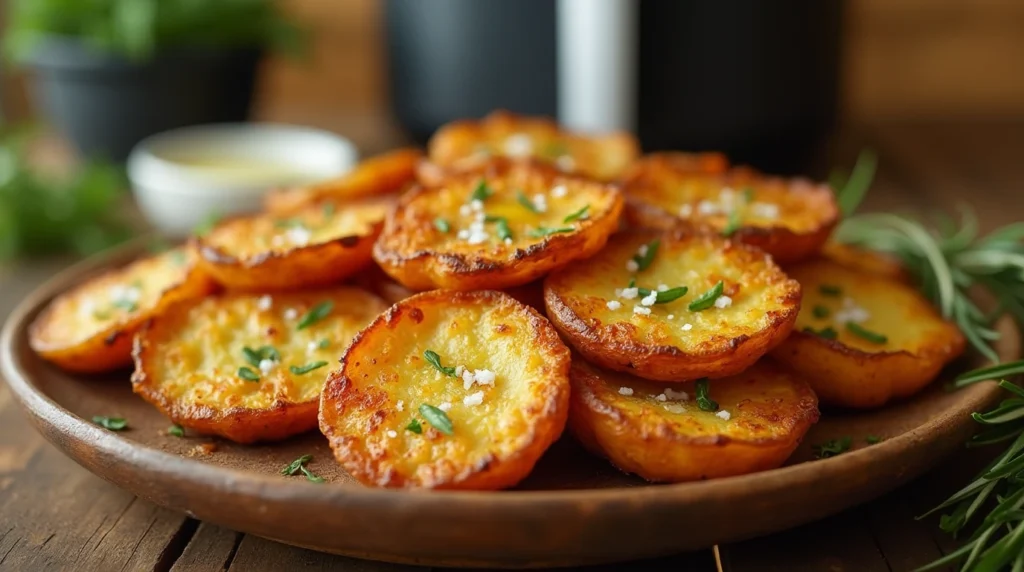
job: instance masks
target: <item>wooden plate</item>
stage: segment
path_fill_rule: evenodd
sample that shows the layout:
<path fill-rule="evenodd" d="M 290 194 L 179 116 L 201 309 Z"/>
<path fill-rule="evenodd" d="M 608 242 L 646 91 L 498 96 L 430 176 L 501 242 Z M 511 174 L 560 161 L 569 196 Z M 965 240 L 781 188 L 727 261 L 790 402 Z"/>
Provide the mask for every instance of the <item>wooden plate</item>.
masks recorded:
<path fill-rule="evenodd" d="M 771 533 L 814 520 L 876 497 L 921 474 L 949 452 L 959 448 L 975 428 L 969 413 L 989 406 L 1000 393 L 991 381 L 949 393 L 940 381 L 915 399 L 869 413 L 826 413 L 785 468 L 755 474 L 689 484 L 653 486 L 617 472 L 604 461 L 587 455 L 567 437 L 555 445 L 520 489 L 500 492 L 410 492 L 368 489 L 353 482 L 334 462 L 323 437 L 311 434 L 274 445 L 245 447 L 201 437 L 176 438 L 166 435 L 167 420 L 131 392 L 128 372 L 92 377 L 67 375 L 37 358 L 29 348 L 26 331 L 30 322 L 54 295 L 110 266 L 123 264 L 143 251 L 138 244 L 80 263 L 45 284 L 13 313 L 0 336 L 0 359 L 4 376 L 34 425 L 51 442 L 90 471 L 150 501 L 223 526 L 302 547 L 379 560 L 441 566 L 529 567 L 586 564 L 658 556 Z M 315 455 L 310 467 L 331 482 L 321 485 L 278 474 L 283 465 L 305 453 Z M 812 462 L 811 445 L 839 436 L 853 436 L 856 450 L 836 457 Z M 998 351 L 1004 361 L 1019 355 L 1019 336 L 1007 319 Z M 89 422 L 93 415 L 117 415 L 129 419 L 130 430 L 114 434 Z M 208 456 L 189 456 L 195 446 L 215 442 L 218 449 Z M 867 434 L 886 438 L 880 445 L 866 446 Z M 961 362 L 960 369 L 981 364 Z"/>

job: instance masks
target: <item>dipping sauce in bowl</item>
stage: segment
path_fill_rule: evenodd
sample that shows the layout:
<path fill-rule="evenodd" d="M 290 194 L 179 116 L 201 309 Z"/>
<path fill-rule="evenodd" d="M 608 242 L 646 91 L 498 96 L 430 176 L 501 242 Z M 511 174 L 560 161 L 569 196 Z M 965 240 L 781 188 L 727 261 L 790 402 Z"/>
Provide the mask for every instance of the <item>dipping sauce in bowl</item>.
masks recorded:
<path fill-rule="evenodd" d="M 339 176 L 351 169 L 357 161 L 356 148 L 345 138 L 323 131 L 304 127 L 270 124 L 218 124 L 182 128 L 155 135 L 139 143 L 128 158 L 128 173 L 140 210 L 157 229 L 174 236 L 187 236 L 199 224 L 215 216 L 226 216 L 260 210 L 264 193 L 274 188 L 307 184 Z"/>

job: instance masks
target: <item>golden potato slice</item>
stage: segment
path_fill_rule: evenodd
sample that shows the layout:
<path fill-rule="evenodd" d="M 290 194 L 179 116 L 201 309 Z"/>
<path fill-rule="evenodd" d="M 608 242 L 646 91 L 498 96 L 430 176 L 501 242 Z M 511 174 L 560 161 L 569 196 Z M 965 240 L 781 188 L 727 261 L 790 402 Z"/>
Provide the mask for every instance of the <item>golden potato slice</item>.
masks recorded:
<path fill-rule="evenodd" d="M 88 281 L 55 298 L 30 326 L 30 346 L 44 358 L 69 371 L 88 373 L 106 371 L 130 365 L 132 338 L 144 322 L 177 301 L 201 298 L 216 288 L 214 282 L 196 267 L 196 257 L 189 249 L 176 248 L 160 254 L 136 261 L 121 269 L 111 271 Z"/>
<path fill-rule="evenodd" d="M 569 423 L 570 430 L 587 449 L 606 458 L 619 469 L 656 482 L 681 482 L 746 474 L 776 468 L 782 465 L 818 418 L 817 399 L 806 382 L 766 359 L 737 375 L 708 383 L 709 398 L 717 404 L 717 410 L 703 410 L 697 405 L 695 384 L 659 384 L 624 374 L 599 369 L 581 360 L 573 360 L 570 376 L 572 388 Z"/>
<path fill-rule="evenodd" d="M 226 294 L 175 306 L 151 322 L 137 337 L 134 352 L 136 368 L 132 378 L 133 390 L 176 423 L 201 433 L 219 435 L 240 443 L 277 440 L 316 428 L 319 395 L 328 371 L 336 366 L 336 358 L 345 351 L 354 336 L 388 306 L 380 299 L 360 289 L 348 288 L 277 294 Z"/>
<path fill-rule="evenodd" d="M 311 287 L 336 283 L 371 264 L 373 246 L 386 214 L 393 207 L 392 198 L 382 197 L 340 204 L 329 201 L 310 205 L 288 217 L 266 214 L 230 219 L 216 226 L 209 234 L 195 239 L 201 258 L 201 267 L 222 284 L 231 289 L 259 291 Z"/>
<path fill-rule="evenodd" d="M 822 250 L 823 257 L 854 270 L 902 281 L 909 282 L 910 276 L 898 258 L 890 255 L 864 249 L 839 242 L 828 241 Z"/>
<path fill-rule="evenodd" d="M 692 234 L 679 230 L 661 235 L 635 232 L 614 236 L 607 248 L 591 259 L 574 263 L 550 275 L 545 282 L 545 301 L 549 318 L 571 345 L 593 363 L 653 380 L 680 382 L 705 377 L 718 378 L 736 374 L 750 366 L 790 333 L 800 308 L 800 286 L 784 274 L 763 251 L 712 235 Z"/>
<path fill-rule="evenodd" d="M 614 180 L 639 156 L 639 145 L 634 136 L 624 132 L 612 133 L 600 136 L 588 136 L 562 131 L 554 121 L 546 118 L 522 116 L 503 111 L 495 111 L 481 120 L 462 120 L 449 123 L 438 130 L 428 143 L 428 157 L 432 163 L 445 169 L 460 170 L 473 169 L 497 155 L 517 159 L 534 158 L 550 164 L 567 173 L 574 173 L 601 180 Z"/>
<path fill-rule="evenodd" d="M 611 233 L 617 229 L 623 199 L 616 187 L 562 174 L 546 166 L 495 161 L 488 172 L 482 174 L 464 174 L 448 178 L 443 186 L 418 188 L 403 196 L 396 209 L 388 218 L 382 233 L 374 248 L 374 258 L 388 274 L 410 289 L 423 290 L 437 287 L 463 290 L 508 288 L 528 283 L 571 261 L 590 256 L 602 248 Z"/>
<path fill-rule="evenodd" d="M 819 251 L 840 218 L 831 188 L 802 179 L 787 180 L 759 174 L 749 169 L 739 168 L 723 173 L 724 162 L 712 155 L 682 158 L 677 154 L 654 154 L 635 163 L 623 180 L 628 199 L 627 216 L 632 225 L 664 229 L 683 224 L 730 236 L 768 251 L 779 262 L 793 262 L 805 259 Z"/>
<path fill-rule="evenodd" d="M 804 293 L 803 305 L 791 336 L 776 349 L 772 355 L 806 377 L 823 403 L 854 408 L 878 407 L 893 399 L 912 395 L 932 381 L 944 365 L 961 354 L 965 345 L 964 337 L 954 325 L 944 320 L 923 296 L 912 287 L 898 280 L 854 269 L 833 261 L 815 260 L 791 268 L 787 272 L 802 284 Z"/>
<path fill-rule="evenodd" d="M 329 376 L 320 403 L 320 426 L 341 466 L 363 484 L 383 487 L 445 489 L 498 489 L 512 486 L 525 477 L 549 445 L 559 437 L 567 420 L 569 352 L 545 318 L 507 295 L 496 291 L 459 292 L 433 291 L 414 296 L 392 307 L 359 335 L 342 359 L 342 368 Z"/>
<path fill-rule="evenodd" d="M 423 159 L 422 151 L 414 148 L 403 148 L 366 159 L 358 164 L 352 171 L 338 178 L 307 186 L 277 190 L 268 194 L 263 203 L 267 211 L 279 215 L 287 215 L 303 209 L 309 205 L 327 200 L 343 202 L 366 198 L 397 194 L 403 191 L 414 182 L 417 166 Z"/>

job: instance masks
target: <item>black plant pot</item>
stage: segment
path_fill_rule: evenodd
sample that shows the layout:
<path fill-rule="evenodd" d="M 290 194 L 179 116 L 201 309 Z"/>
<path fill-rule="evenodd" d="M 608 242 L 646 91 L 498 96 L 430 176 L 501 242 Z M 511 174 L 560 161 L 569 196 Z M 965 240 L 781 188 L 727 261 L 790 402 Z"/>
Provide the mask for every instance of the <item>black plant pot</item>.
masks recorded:
<path fill-rule="evenodd" d="M 124 160 L 133 146 L 146 136 L 169 129 L 201 123 L 243 121 L 248 119 L 261 51 L 256 49 L 219 50 L 185 49 L 163 50 L 145 61 L 135 62 L 94 49 L 74 39 L 54 37 L 41 42 L 27 62 L 33 73 L 31 88 L 35 106 L 86 155 L 102 155 L 115 160 Z"/>

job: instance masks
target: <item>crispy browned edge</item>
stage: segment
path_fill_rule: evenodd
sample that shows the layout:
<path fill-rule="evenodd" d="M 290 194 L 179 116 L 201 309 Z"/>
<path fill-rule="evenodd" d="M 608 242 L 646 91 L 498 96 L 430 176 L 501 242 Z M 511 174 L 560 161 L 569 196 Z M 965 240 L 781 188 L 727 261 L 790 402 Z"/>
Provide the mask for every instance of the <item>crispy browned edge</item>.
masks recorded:
<path fill-rule="evenodd" d="M 816 184 L 805 178 L 786 179 L 762 175 L 747 167 L 737 167 L 722 175 L 726 184 L 742 185 L 758 178 L 778 182 L 784 182 L 790 191 L 805 194 L 804 202 L 816 205 L 816 212 L 824 212 L 826 216 L 819 226 L 810 232 L 795 232 L 783 226 L 761 227 L 742 226 L 733 233 L 732 238 L 767 251 L 779 263 L 787 264 L 802 261 L 819 252 L 841 219 L 831 188 L 824 184 Z M 630 186 L 648 184 L 645 179 L 631 170 L 631 176 L 623 180 L 624 190 L 627 197 L 625 217 L 630 224 L 635 226 L 663 230 L 683 226 L 710 232 L 717 232 L 712 226 L 689 219 L 682 219 L 657 206 L 648 203 L 630 193 Z M 694 174 L 717 174 L 713 172 L 695 171 Z"/>
<path fill-rule="evenodd" d="M 319 422 L 321 431 L 328 440 L 336 459 L 349 474 L 364 484 L 383 487 L 450 489 L 498 489 L 512 486 L 527 476 L 548 447 L 561 436 L 568 418 L 570 353 L 546 318 L 536 311 L 502 292 L 487 290 L 469 292 L 436 290 L 417 294 L 394 305 L 358 334 L 341 359 L 341 368 L 333 371 L 328 377 L 321 395 Z M 392 471 L 384 474 L 376 469 L 376 462 L 355 445 L 360 438 L 336 434 L 334 428 L 337 417 L 343 413 L 353 382 L 348 376 L 349 368 L 358 366 L 359 362 L 351 363 L 361 350 L 371 332 L 393 327 L 406 313 L 415 323 L 423 318 L 416 319 L 417 304 L 487 304 L 510 305 L 524 313 L 534 331 L 537 346 L 544 348 L 551 358 L 544 363 L 547 382 L 545 389 L 543 410 L 537 414 L 527 446 L 502 460 L 492 456 L 475 466 L 463 467 L 461 471 L 442 471 L 434 481 L 421 482 L 417 475 L 400 475 Z M 383 394 L 378 398 L 374 403 L 358 402 L 357 407 L 383 407 Z"/>
<path fill-rule="evenodd" d="M 238 443 L 247 444 L 263 441 L 275 441 L 315 429 L 317 425 L 318 398 L 298 403 L 276 397 L 271 407 L 266 409 L 256 409 L 245 407 L 216 408 L 206 405 L 189 404 L 170 398 L 161 390 L 159 381 L 151 370 L 154 354 L 161 342 L 153 342 L 152 337 L 162 337 L 162 328 L 187 313 L 203 300 L 190 300 L 171 306 L 163 315 L 150 318 L 135 338 L 131 356 L 135 364 L 135 369 L 131 377 L 133 391 L 160 411 L 174 422 L 204 434 L 218 435 Z"/>
<path fill-rule="evenodd" d="M 686 229 L 678 228 L 661 233 L 662 243 L 694 240 L 721 241 L 723 247 L 737 249 L 746 255 L 762 259 L 778 279 L 789 283 L 788 294 L 783 302 L 791 305 L 786 312 L 769 311 L 771 322 L 760 334 L 705 342 L 697 352 L 686 352 L 675 346 L 642 344 L 632 339 L 630 324 L 608 324 L 592 329 L 586 321 L 576 314 L 548 283 L 558 278 L 558 273 L 552 273 L 545 281 L 544 296 L 548 317 L 567 341 L 590 361 L 600 366 L 654 380 L 669 382 L 685 382 L 703 377 L 720 378 L 739 373 L 782 342 L 792 330 L 799 313 L 802 293 L 799 283 L 789 278 L 764 252 L 745 244 L 707 234 L 694 233 Z M 645 232 L 630 231 L 626 234 L 656 235 Z"/>
<path fill-rule="evenodd" d="M 611 384 L 602 377 L 602 371 L 593 365 L 574 360 L 570 372 L 570 382 L 572 387 L 568 427 L 573 435 L 584 448 L 596 455 L 606 459 L 619 470 L 628 473 L 632 472 L 617 465 L 595 435 L 594 416 L 604 417 L 609 424 L 617 426 L 621 435 L 637 436 L 639 440 L 646 443 L 653 439 L 677 446 L 702 449 L 706 454 L 715 454 L 729 445 L 743 445 L 757 449 L 766 457 L 761 459 L 762 470 L 780 466 L 797 447 L 810 428 L 820 417 L 817 398 L 807 382 L 799 384 L 798 396 L 801 415 L 788 418 L 788 434 L 796 437 L 777 438 L 737 439 L 718 434 L 705 437 L 697 437 L 681 434 L 673 430 L 671 424 L 660 420 L 653 432 L 639 423 L 637 418 L 599 397 L 595 391 L 595 386 Z M 763 364 L 782 372 L 787 370 L 769 359 Z M 651 479 L 638 475 L 652 482 L 663 482 L 662 479 Z"/>
<path fill-rule="evenodd" d="M 370 234 L 344 236 L 324 242 L 293 248 L 284 252 L 268 251 L 244 258 L 237 257 L 209 244 L 204 236 L 191 237 L 190 242 L 198 254 L 199 265 L 221 285 L 234 290 L 287 290 L 323 286 L 336 283 L 371 265 L 373 245 L 383 226 L 382 221 L 373 225 Z M 272 215 L 268 213 L 225 219 L 209 234 L 215 233 L 224 226 L 243 220 Z"/>
<path fill-rule="evenodd" d="M 437 161 L 438 141 L 444 141 L 450 132 L 455 131 L 470 130 L 480 132 L 486 129 L 489 124 L 503 122 L 514 123 L 529 122 L 541 124 L 559 133 L 572 137 L 584 137 L 601 146 L 619 145 L 631 155 L 634 161 L 640 154 L 640 145 L 635 136 L 625 131 L 616 131 L 593 135 L 564 130 L 560 123 L 549 117 L 525 115 L 499 109 L 492 112 L 480 119 L 458 119 L 441 126 L 429 140 L 427 146 L 427 159 L 417 169 L 417 177 L 421 183 L 433 186 L 440 184 L 444 177 L 465 172 L 475 172 L 486 167 L 487 163 L 496 158 L 518 161 L 504 156 L 474 157 L 463 157 L 442 164 Z M 618 176 L 599 177 L 597 173 L 576 170 L 568 174 L 608 182 L 616 180 Z M 547 165 L 551 163 L 535 157 L 523 160 L 541 162 Z"/>
<path fill-rule="evenodd" d="M 199 299 L 216 289 L 215 282 L 193 262 L 184 279 L 161 292 L 156 304 L 144 311 L 138 311 L 134 314 L 116 322 L 80 343 L 72 346 L 46 344 L 41 337 L 41 331 L 49 326 L 55 318 L 53 314 L 56 301 L 88 287 L 100 277 L 94 278 L 53 299 L 28 328 L 30 347 L 45 359 L 70 372 L 81 373 L 99 373 L 127 366 L 132 363 L 132 339 L 147 320 L 161 312 L 168 305 L 180 299 Z M 143 259 L 139 259 L 129 264 L 135 264 Z M 116 270 L 124 270 L 127 266 Z"/>
<path fill-rule="evenodd" d="M 560 179 L 580 181 L 588 185 L 598 187 L 613 195 L 614 201 L 604 216 L 593 216 L 581 221 L 575 232 L 551 235 L 525 249 L 517 248 L 511 261 L 495 260 L 486 257 L 439 251 L 430 247 L 406 253 L 391 245 L 401 233 L 417 230 L 404 228 L 400 221 L 404 212 L 414 200 L 433 191 L 435 187 L 417 185 L 402 196 L 385 221 L 384 227 L 373 247 L 373 258 L 385 272 L 407 287 L 416 290 L 439 288 L 464 290 L 485 289 L 504 289 L 526 284 L 571 261 L 591 256 L 603 248 L 608 238 L 617 229 L 623 206 L 622 194 L 617 186 L 563 173 L 538 162 L 515 162 L 499 159 L 491 161 L 485 170 L 453 175 L 447 180 L 465 183 L 483 176 L 492 177 L 504 176 L 510 169 L 528 169 L 543 173 L 549 181 Z M 565 257 L 552 256 L 554 252 Z"/>
<path fill-rule="evenodd" d="M 326 200 L 338 200 L 345 201 L 400 193 L 414 181 L 419 164 L 424 161 L 424 154 L 419 148 L 406 147 L 384 153 L 365 159 L 352 170 L 341 177 L 306 186 L 281 189 L 269 193 L 264 200 L 265 211 L 278 215 L 292 214 L 311 204 Z"/>

